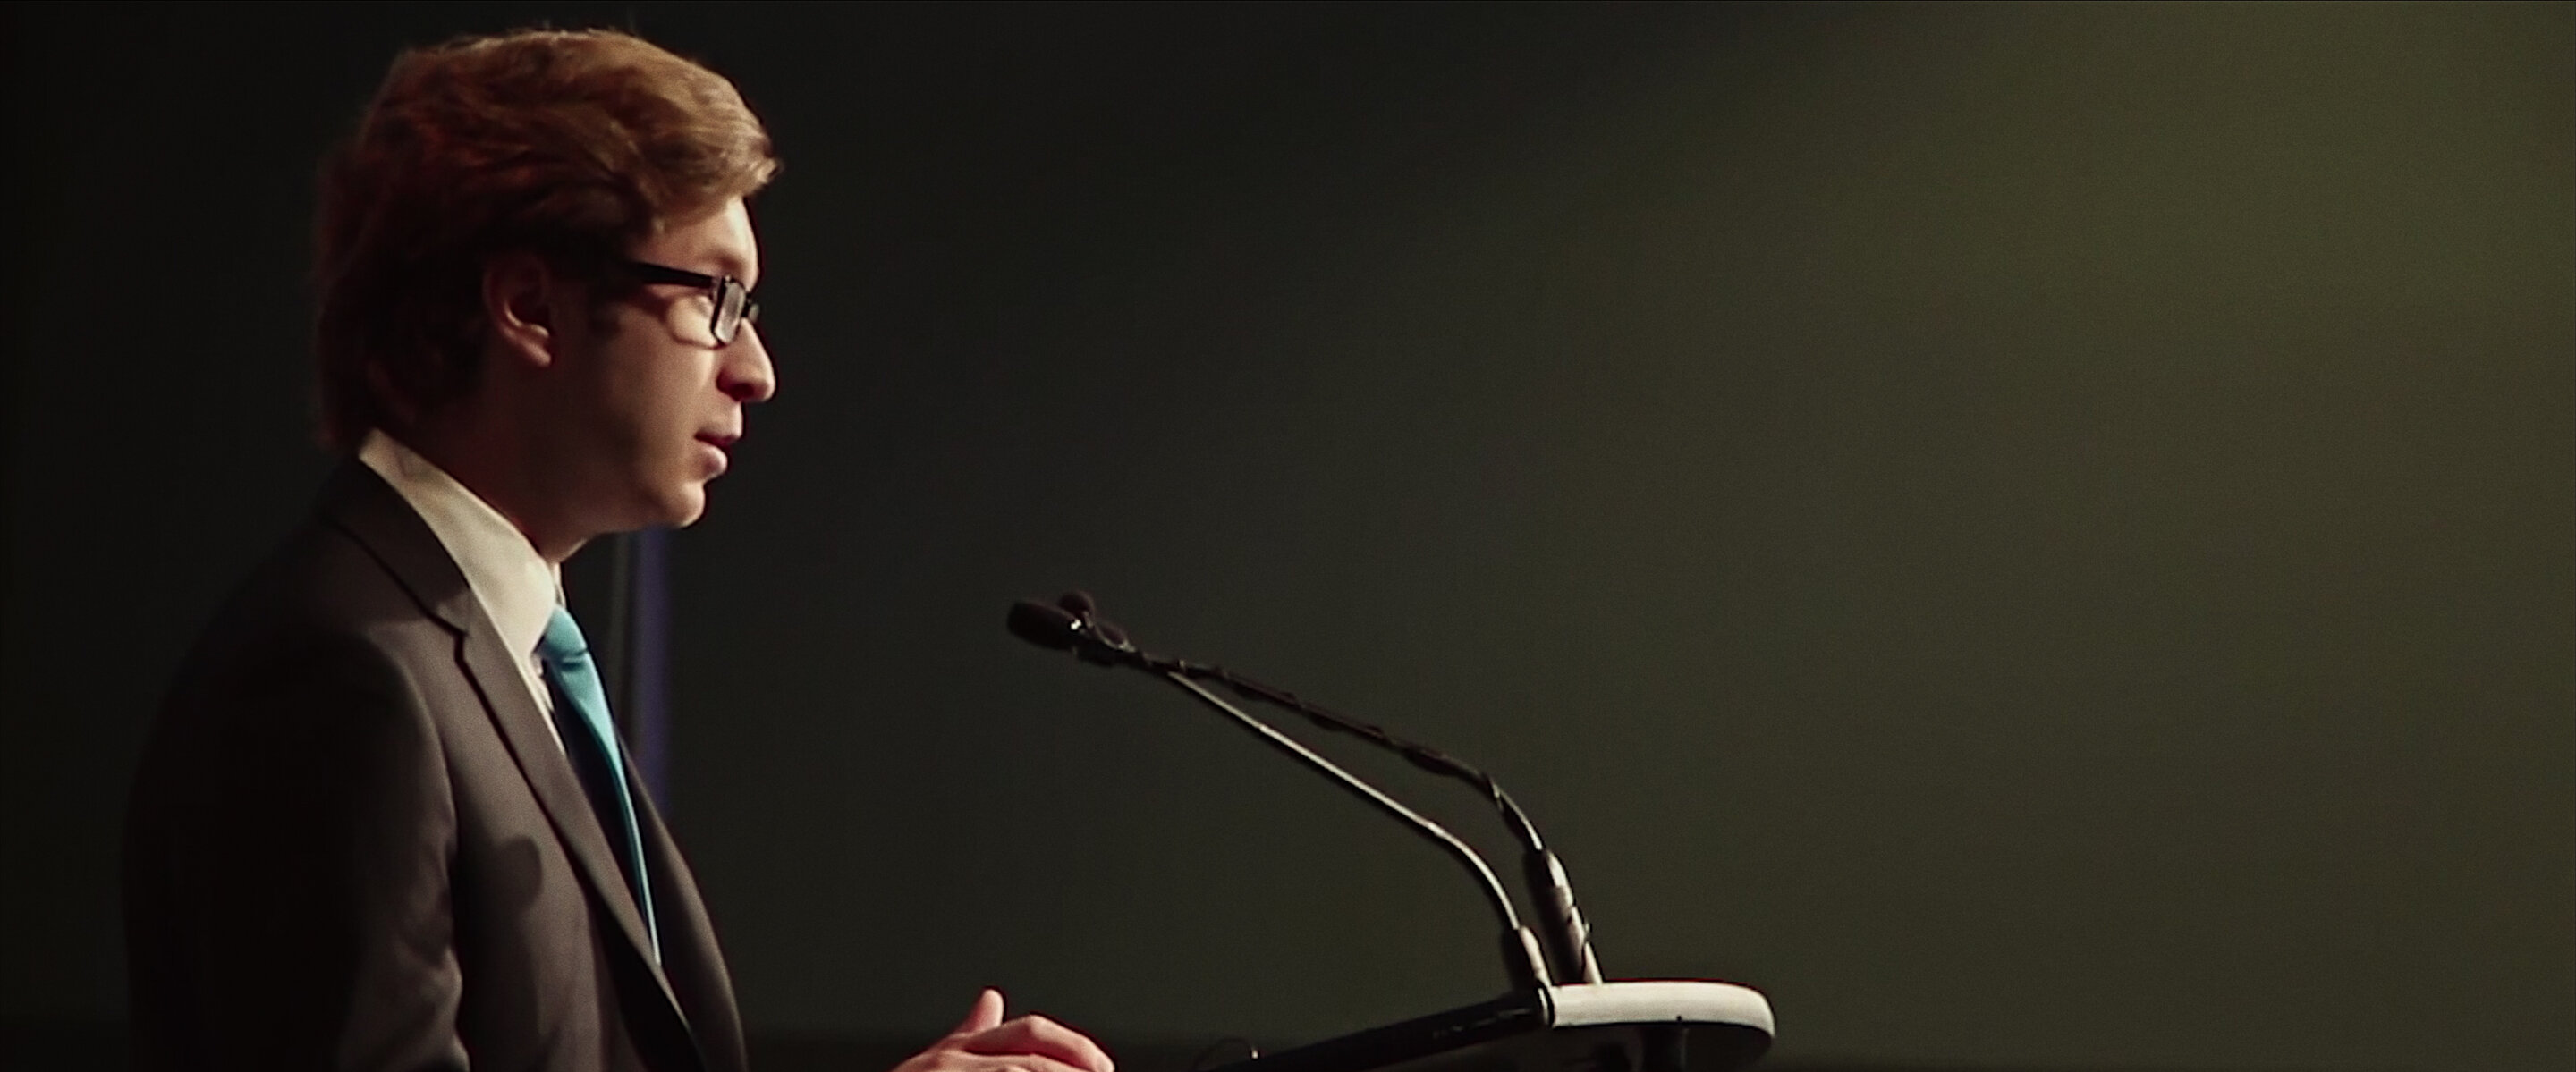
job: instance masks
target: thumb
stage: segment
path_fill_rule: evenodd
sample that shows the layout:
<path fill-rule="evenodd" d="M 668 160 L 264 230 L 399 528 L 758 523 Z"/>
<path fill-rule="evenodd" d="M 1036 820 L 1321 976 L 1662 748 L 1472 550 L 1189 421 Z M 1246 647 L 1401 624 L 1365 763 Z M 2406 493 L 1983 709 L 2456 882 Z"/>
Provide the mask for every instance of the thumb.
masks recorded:
<path fill-rule="evenodd" d="M 966 1017 L 948 1036 L 952 1038 L 980 1033 L 994 1028 L 1002 1022 L 1004 1007 L 1003 995 L 996 989 L 988 987 L 981 991 Z"/>

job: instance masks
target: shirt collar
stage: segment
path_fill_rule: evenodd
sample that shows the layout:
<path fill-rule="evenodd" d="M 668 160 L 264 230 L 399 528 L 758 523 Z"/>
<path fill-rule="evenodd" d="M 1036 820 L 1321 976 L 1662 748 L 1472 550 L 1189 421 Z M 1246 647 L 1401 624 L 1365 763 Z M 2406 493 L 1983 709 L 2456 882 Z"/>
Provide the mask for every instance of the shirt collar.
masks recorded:
<path fill-rule="evenodd" d="M 560 567 L 544 560 L 521 531 L 491 505 L 432 462 L 379 430 L 371 430 L 358 451 L 358 459 L 390 484 L 423 519 L 460 570 L 509 650 L 522 656 L 534 652 L 561 597 Z"/>

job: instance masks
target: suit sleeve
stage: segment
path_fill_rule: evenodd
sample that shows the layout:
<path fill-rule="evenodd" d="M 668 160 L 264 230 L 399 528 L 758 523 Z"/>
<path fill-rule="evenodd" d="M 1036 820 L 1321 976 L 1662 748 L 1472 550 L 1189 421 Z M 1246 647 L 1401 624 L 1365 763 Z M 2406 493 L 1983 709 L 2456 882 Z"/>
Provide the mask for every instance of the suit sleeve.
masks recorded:
<path fill-rule="evenodd" d="M 450 898 L 457 815 L 436 727 L 400 662 L 361 636 L 325 634 L 277 646 L 172 701 L 138 779 L 129 866 L 130 935 L 141 947 L 131 956 L 139 1065 L 147 1068 L 436 1070 L 468 1067 L 456 1027 L 462 985 Z"/>

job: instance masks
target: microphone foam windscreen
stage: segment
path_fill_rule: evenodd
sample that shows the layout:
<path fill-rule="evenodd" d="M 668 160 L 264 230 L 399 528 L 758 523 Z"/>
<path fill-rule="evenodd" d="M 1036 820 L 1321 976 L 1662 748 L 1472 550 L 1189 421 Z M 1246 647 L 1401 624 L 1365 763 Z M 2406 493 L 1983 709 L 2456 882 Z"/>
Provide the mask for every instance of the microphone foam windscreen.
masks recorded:
<path fill-rule="evenodd" d="M 1030 600 L 1021 600 L 1012 605 L 1007 621 L 1009 631 L 1015 636 L 1035 645 L 1056 650 L 1068 650 L 1075 646 L 1080 624 L 1074 615 L 1056 607 Z"/>

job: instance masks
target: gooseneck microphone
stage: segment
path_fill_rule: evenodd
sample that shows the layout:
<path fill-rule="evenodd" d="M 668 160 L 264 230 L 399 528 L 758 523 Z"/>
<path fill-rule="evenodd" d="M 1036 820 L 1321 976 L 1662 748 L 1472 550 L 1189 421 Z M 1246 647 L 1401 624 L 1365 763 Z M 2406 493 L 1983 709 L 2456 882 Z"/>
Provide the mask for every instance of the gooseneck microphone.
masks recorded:
<path fill-rule="evenodd" d="M 1013 635 L 1044 648 L 1067 651 L 1095 665 L 1132 667 L 1168 680 L 1269 743 L 1432 840 L 1465 866 L 1479 881 L 1504 928 L 1503 945 L 1507 967 L 1518 986 L 1547 986 L 1557 974 L 1573 982 L 1598 983 L 1602 977 L 1562 864 L 1545 846 L 1529 817 L 1489 775 L 1438 750 L 1403 739 L 1377 726 L 1346 718 L 1287 692 L 1237 675 L 1220 667 L 1153 655 L 1138 649 L 1121 629 L 1099 617 L 1089 594 L 1073 591 L 1053 605 L 1021 600 L 1011 608 L 1007 624 Z M 1218 682 L 1240 695 L 1300 713 L 1325 730 L 1353 735 L 1403 756 L 1417 768 L 1473 784 L 1497 807 L 1524 851 L 1524 874 L 1533 906 L 1544 917 L 1538 934 L 1522 924 L 1488 863 L 1452 833 L 1199 685 L 1202 680 Z"/>
<path fill-rule="evenodd" d="M 1541 917 L 1535 930 L 1557 976 L 1570 982 L 1599 983 L 1603 979 L 1589 939 L 1588 925 L 1580 913 L 1562 862 L 1546 847 L 1534 823 L 1492 777 L 1476 767 L 1429 746 L 1403 739 L 1379 726 L 1350 719 L 1284 690 L 1239 676 L 1221 667 L 1183 663 L 1180 670 L 1195 679 L 1218 681 L 1239 694 L 1307 716 L 1310 722 L 1325 730 L 1354 736 L 1401 756 L 1419 769 L 1469 783 L 1492 803 L 1523 850 L 1524 879 L 1531 906 Z"/>

